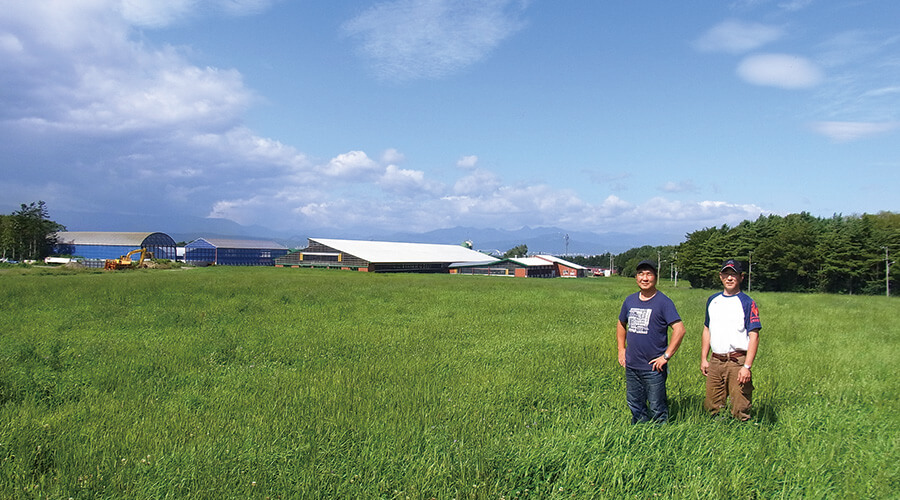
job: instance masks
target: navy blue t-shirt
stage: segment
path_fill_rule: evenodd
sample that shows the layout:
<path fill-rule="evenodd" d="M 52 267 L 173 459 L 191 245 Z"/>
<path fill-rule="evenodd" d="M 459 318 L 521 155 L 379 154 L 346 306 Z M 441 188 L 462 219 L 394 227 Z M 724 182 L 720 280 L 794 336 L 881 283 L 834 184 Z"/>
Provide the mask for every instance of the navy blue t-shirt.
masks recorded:
<path fill-rule="evenodd" d="M 653 370 L 650 361 L 664 354 L 668 344 L 668 326 L 681 320 L 673 301 L 661 292 L 657 292 L 649 301 L 641 301 L 638 292 L 628 296 L 623 303 L 619 318 L 622 323 L 626 325 L 626 367 L 639 370 Z"/>

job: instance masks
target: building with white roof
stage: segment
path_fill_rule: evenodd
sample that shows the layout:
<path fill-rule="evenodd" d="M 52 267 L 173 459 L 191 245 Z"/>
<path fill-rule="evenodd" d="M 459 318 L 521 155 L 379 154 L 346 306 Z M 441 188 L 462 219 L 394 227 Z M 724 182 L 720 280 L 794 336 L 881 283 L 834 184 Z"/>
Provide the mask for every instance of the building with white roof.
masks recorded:
<path fill-rule="evenodd" d="M 587 267 L 550 255 L 538 255 L 537 258 L 549 261 L 553 263 L 555 267 L 557 275 L 561 277 L 585 277 L 591 272 Z"/>
<path fill-rule="evenodd" d="M 489 256 L 460 245 L 351 240 L 318 238 L 308 238 L 308 247 L 275 259 L 275 266 L 280 267 L 316 267 L 350 269 L 372 272 L 418 272 L 447 273 L 451 264 L 480 262 L 497 260 Z"/>
<path fill-rule="evenodd" d="M 450 266 L 450 274 L 464 274 L 517 277 L 539 277 L 546 278 L 558 276 L 555 263 L 538 257 L 517 257 L 497 260 L 488 262 L 466 263 L 456 263 Z"/>

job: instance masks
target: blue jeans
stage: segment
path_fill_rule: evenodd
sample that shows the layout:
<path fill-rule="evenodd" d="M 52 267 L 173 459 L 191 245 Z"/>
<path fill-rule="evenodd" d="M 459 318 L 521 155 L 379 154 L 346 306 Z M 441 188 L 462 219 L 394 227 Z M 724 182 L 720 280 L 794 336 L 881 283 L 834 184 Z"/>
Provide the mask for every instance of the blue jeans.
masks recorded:
<path fill-rule="evenodd" d="M 663 371 L 637 370 L 626 367 L 626 397 L 627 403 L 632 413 L 632 423 L 653 421 L 659 423 L 665 423 L 668 418 L 668 410 L 666 388 L 667 370 L 664 366 Z M 647 406 L 649 402 L 649 414 Z"/>

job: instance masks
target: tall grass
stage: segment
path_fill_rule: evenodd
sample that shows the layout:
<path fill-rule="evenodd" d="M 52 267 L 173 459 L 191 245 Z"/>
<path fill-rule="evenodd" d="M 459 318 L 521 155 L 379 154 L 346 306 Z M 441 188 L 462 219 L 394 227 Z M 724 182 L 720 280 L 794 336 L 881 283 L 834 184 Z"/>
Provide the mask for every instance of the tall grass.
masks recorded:
<path fill-rule="evenodd" d="M 754 419 L 746 424 L 706 418 L 701 409 L 704 379 L 699 371 L 699 337 L 707 291 L 661 286 L 675 300 L 689 332 L 671 364 L 669 391 L 672 416 L 670 424 L 632 426 L 624 398 L 624 376 L 616 361 L 614 325 L 622 299 L 636 288 L 629 279 L 542 280 L 440 275 L 385 275 L 319 270 L 212 268 L 184 271 L 0 274 L 0 497 L 49 498 L 622 498 L 846 498 L 886 498 L 900 496 L 900 407 L 893 359 L 899 347 L 895 298 L 755 293 L 763 319 L 762 346 L 755 367 Z"/>

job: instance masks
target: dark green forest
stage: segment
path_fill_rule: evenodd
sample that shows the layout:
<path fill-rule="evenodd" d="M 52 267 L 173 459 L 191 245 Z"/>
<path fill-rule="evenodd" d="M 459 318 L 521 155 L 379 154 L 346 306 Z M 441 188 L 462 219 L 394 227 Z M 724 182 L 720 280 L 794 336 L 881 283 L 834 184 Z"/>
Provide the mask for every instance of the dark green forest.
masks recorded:
<path fill-rule="evenodd" d="M 21 205 L 20 209 L 9 215 L 0 215 L 0 258 L 7 260 L 37 260 L 49 255 L 56 242 L 55 235 L 58 231 L 64 231 L 65 227 L 49 219 L 49 214 L 44 200 Z"/>
<path fill-rule="evenodd" d="M 754 290 L 792 292 L 820 292 L 846 294 L 885 294 L 888 288 L 888 267 L 900 248 L 900 214 L 889 212 L 848 216 L 838 215 L 828 218 L 815 217 L 805 212 L 797 214 L 760 216 L 756 221 L 744 221 L 733 228 L 726 225 L 698 230 L 686 235 L 686 240 L 678 246 L 641 247 L 613 256 L 606 254 L 590 257 L 575 257 L 569 259 L 582 265 L 608 267 L 611 256 L 616 272 L 628 276 L 633 275 L 635 266 L 640 260 L 647 259 L 660 263 L 660 278 L 681 278 L 696 288 L 716 288 L 720 286 L 717 275 L 723 261 L 731 257 L 743 262 L 745 272 L 749 272 L 743 287 Z M 896 290 L 897 280 L 891 275 L 890 288 Z"/>
<path fill-rule="evenodd" d="M 707 288 L 719 285 L 715 274 L 722 259 L 735 258 L 743 261 L 748 269 L 752 265 L 752 289 L 770 291 L 842 293 L 847 294 L 884 294 L 886 289 L 886 267 L 900 246 L 900 214 L 882 212 L 876 215 L 867 214 L 850 216 L 836 215 L 830 218 L 820 218 L 804 213 L 781 216 L 762 216 L 755 221 L 745 221 L 734 227 L 707 228 L 688 234 L 686 241 L 679 245 L 679 258 L 683 275 L 693 286 Z"/>

